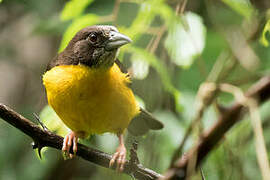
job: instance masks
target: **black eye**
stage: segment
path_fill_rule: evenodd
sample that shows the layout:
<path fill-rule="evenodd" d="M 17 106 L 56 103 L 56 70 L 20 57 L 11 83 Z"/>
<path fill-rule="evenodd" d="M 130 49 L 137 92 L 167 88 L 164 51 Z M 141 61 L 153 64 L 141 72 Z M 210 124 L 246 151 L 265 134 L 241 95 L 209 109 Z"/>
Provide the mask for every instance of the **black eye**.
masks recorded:
<path fill-rule="evenodd" d="M 97 35 L 93 34 L 91 34 L 89 38 L 91 42 L 95 43 L 96 41 L 97 43 L 97 38 L 98 40 Z"/>

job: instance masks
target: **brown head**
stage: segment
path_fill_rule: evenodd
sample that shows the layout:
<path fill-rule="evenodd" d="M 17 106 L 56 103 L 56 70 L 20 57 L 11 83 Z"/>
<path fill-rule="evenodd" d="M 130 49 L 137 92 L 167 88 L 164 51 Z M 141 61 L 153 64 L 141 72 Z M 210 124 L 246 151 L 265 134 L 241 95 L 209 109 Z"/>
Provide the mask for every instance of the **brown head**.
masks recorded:
<path fill-rule="evenodd" d="M 47 70 L 48 70 L 55 66 L 60 65 L 73 65 L 82 64 L 91 67 L 100 68 L 98 67 L 106 68 L 112 66 L 115 60 L 116 56 L 118 50 L 121 46 L 131 42 L 130 38 L 118 32 L 118 31 L 114 26 L 102 25 L 93 26 L 87 27 L 79 31 L 73 38 L 63 52 L 60 53 L 48 66 Z"/>

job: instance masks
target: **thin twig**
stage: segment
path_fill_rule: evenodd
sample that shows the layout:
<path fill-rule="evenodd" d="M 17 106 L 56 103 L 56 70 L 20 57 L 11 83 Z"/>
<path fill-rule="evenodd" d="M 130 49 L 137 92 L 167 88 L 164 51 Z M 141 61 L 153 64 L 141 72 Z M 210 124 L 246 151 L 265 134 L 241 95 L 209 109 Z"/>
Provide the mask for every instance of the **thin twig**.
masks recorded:
<path fill-rule="evenodd" d="M 183 14 L 187 3 L 187 0 L 180 0 L 176 7 L 176 15 Z"/>
<path fill-rule="evenodd" d="M 202 168 L 200 168 L 201 179 L 204 180 L 206 180 L 204 173 Z"/>
<path fill-rule="evenodd" d="M 40 127 L 16 112 L 5 105 L 0 103 L 0 117 L 5 121 L 18 129 L 32 138 L 34 142 L 33 148 L 37 148 L 50 147 L 61 150 L 63 142 L 63 137 L 57 135 L 51 132 L 43 130 Z M 108 154 L 103 152 L 86 146 L 78 143 L 78 150 L 76 155 L 86 160 L 103 167 L 109 168 L 109 163 L 112 157 L 112 156 Z M 140 164 L 133 164 L 127 161 L 125 165 L 123 173 L 131 175 L 138 179 L 143 179 L 150 180 L 159 178 L 163 176 L 151 170 L 144 167 Z M 134 166 L 136 167 L 134 172 Z M 117 167 L 113 167 L 114 170 Z M 72 151 L 71 149 L 71 153 L 73 153 Z"/>
<path fill-rule="evenodd" d="M 116 22 L 120 6 L 120 1 L 122 0 L 116 0 L 115 3 L 112 13 L 110 15 L 102 16 L 100 17 L 99 21 L 102 22 L 113 22 L 115 26 L 117 25 Z"/>
<path fill-rule="evenodd" d="M 188 138 L 192 131 L 198 123 L 200 123 L 201 120 L 204 114 L 205 109 L 211 104 L 214 99 L 215 95 L 216 97 L 217 88 L 215 84 L 210 82 L 206 83 L 203 83 L 200 87 L 197 94 L 196 101 L 197 109 L 195 115 L 186 131 L 184 136 L 179 146 L 175 152 L 172 158 L 170 167 L 172 167 L 177 159 L 179 158 L 183 148 Z M 199 138 L 201 135 L 200 133 L 200 135 Z"/>
<path fill-rule="evenodd" d="M 175 165 L 166 172 L 164 179 L 181 179 L 185 178 L 186 174 L 186 170 L 188 162 L 193 158 L 193 153 L 197 151 L 197 160 L 196 166 L 198 166 L 202 161 L 215 147 L 220 141 L 228 130 L 241 119 L 241 113 L 244 107 L 242 104 L 237 102 L 229 108 L 228 108 L 226 112 L 220 116 L 218 121 L 207 131 L 203 133 L 203 136 L 199 142 L 189 151 L 185 153 L 184 158 L 180 158 Z M 253 98 L 257 98 L 258 105 L 264 102 L 270 98 L 270 76 L 267 76 L 261 79 L 248 90 L 245 94 L 246 97 Z"/>
<path fill-rule="evenodd" d="M 269 180 L 270 178 L 270 168 L 268 158 L 267 151 L 264 139 L 261 121 L 260 115 L 258 110 L 258 106 L 257 102 L 255 98 L 249 98 L 245 96 L 241 89 L 235 86 L 228 84 L 221 84 L 220 87 L 221 90 L 230 93 L 234 95 L 238 102 L 245 106 L 249 109 L 250 116 L 255 136 L 255 144 L 257 158 L 260 169 L 264 180 Z"/>
<path fill-rule="evenodd" d="M 120 1 L 122 0 L 116 0 L 115 3 L 114 8 L 112 14 L 114 23 L 116 21 L 118 14 L 120 6 Z"/>
<path fill-rule="evenodd" d="M 33 113 L 34 116 L 40 125 L 42 126 L 43 130 L 48 131 L 50 130 L 46 127 L 46 126 L 41 120 L 39 116 L 35 113 Z"/>
<path fill-rule="evenodd" d="M 151 47 L 149 51 L 150 53 L 154 54 L 157 48 L 162 37 L 166 30 L 167 29 L 165 25 L 163 25 L 160 29 L 159 33 L 157 34 L 156 38 L 153 42 Z"/>
<path fill-rule="evenodd" d="M 215 61 L 215 65 L 214 63 L 213 67 L 207 77 L 206 81 L 211 82 L 219 82 L 220 76 L 223 70 L 223 68 L 225 64 L 226 60 L 228 60 L 230 57 L 230 55 L 228 51 L 227 50 L 223 50 L 220 54 Z"/>

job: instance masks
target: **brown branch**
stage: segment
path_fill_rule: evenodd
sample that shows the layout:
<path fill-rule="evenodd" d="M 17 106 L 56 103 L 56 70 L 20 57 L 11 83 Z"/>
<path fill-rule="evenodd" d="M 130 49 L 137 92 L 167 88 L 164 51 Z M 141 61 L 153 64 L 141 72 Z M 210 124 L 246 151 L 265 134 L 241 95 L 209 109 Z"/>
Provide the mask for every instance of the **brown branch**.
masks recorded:
<path fill-rule="evenodd" d="M 244 108 L 242 104 L 236 103 L 229 108 L 220 116 L 218 121 L 208 131 L 204 133 L 202 137 L 195 147 L 186 153 L 185 153 L 183 157 L 178 160 L 173 167 L 168 170 L 166 174 L 165 179 L 183 179 L 185 178 L 187 166 L 190 160 L 192 160 L 194 154 L 198 155 L 197 156 L 196 164 L 197 168 L 202 161 L 216 146 L 224 136 L 227 131 L 236 123 L 241 120 L 241 113 Z M 247 91 L 245 95 L 248 97 L 252 97 L 257 98 L 259 104 L 263 103 L 270 98 L 270 76 L 266 76 L 260 80 Z"/>
<path fill-rule="evenodd" d="M 0 118 L 7 122 L 32 138 L 34 142 L 33 148 L 38 148 L 39 150 L 44 147 L 50 147 L 61 150 L 63 141 L 63 137 L 61 137 L 51 132 L 41 129 L 40 127 L 16 112 L 5 105 L 0 103 Z M 93 163 L 106 168 L 109 168 L 109 163 L 112 157 L 112 156 L 108 154 L 103 152 L 86 146 L 78 143 L 78 149 L 77 156 L 82 158 Z M 130 175 L 138 179 L 149 180 L 155 179 L 163 177 L 163 176 L 153 171 L 144 167 L 140 164 L 132 163 L 128 161 L 125 165 L 123 173 Z M 115 167 L 112 168 L 115 169 Z"/>

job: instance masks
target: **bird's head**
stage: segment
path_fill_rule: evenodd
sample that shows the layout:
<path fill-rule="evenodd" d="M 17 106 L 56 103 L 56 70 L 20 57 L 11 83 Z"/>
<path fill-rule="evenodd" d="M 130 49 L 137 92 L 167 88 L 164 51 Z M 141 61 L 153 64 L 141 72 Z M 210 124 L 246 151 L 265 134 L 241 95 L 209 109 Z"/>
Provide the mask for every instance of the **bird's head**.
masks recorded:
<path fill-rule="evenodd" d="M 116 56 L 118 50 L 121 46 L 131 42 L 130 38 L 122 34 L 113 26 L 101 25 L 93 26 L 87 27 L 79 31 L 69 43 L 67 49 L 73 53 L 78 60 L 78 63 L 81 64 L 97 68 L 104 67 L 104 68 L 112 66 L 115 60 Z"/>

